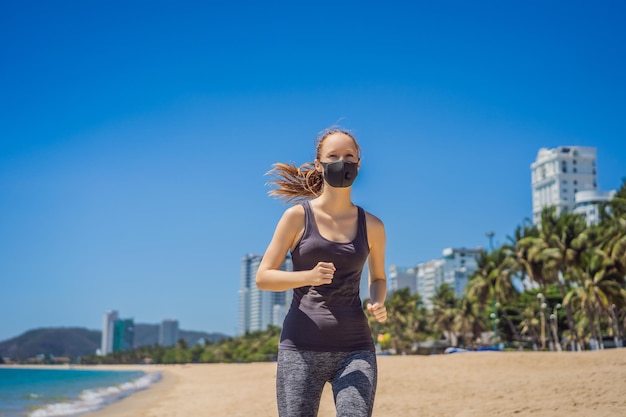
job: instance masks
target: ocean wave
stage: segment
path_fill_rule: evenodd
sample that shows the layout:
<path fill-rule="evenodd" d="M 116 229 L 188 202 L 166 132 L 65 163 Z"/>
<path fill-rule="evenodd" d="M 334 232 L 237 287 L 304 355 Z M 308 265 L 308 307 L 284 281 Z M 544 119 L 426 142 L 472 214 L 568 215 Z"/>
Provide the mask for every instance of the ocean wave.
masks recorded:
<path fill-rule="evenodd" d="M 54 417 L 61 416 L 68 417 L 95 411 L 105 406 L 128 396 L 135 392 L 145 389 L 162 378 L 160 372 L 149 372 L 139 378 L 118 385 L 95 389 L 85 390 L 80 393 L 78 399 L 71 401 L 50 404 L 35 410 L 27 415 L 30 417 Z"/>

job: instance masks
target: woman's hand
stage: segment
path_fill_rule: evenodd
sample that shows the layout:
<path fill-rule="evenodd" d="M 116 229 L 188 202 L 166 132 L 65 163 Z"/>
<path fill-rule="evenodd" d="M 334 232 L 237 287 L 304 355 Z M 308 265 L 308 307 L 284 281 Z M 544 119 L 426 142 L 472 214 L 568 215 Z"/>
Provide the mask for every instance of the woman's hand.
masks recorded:
<path fill-rule="evenodd" d="M 387 320 L 387 313 L 385 305 L 381 303 L 375 302 L 376 303 L 367 302 L 367 308 L 368 312 L 373 316 L 376 321 L 381 323 Z"/>
<path fill-rule="evenodd" d="M 310 285 L 317 286 L 322 285 L 326 285 L 331 284 L 334 277 L 334 273 L 336 269 L 333 263 L 329 262 L 319 262 L 311 271 L 311 280 Z"/>

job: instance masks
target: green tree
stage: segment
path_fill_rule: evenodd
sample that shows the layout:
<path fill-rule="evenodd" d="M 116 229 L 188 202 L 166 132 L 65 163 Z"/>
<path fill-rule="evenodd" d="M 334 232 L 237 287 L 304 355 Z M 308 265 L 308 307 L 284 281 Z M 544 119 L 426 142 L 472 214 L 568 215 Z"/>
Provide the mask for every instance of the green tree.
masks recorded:
<path fill-rule="evenodd" d="M 535 232 L 519 240 L 515 246 L 514 252 L 518 261 L 529 278 L 538 284 L 545 295 L 549 285 L 556 285 L 559 289 L 562 301 L 572 285 L 568 272 L 579 263 L 583 252 L 593 244 L 594 236 L 587 227 L 584 218 L 580 215 L 569 213 L 557 215 L 555 207 L 547 207 L 542 210 L 540 223 Z M 565 305 L 568 326 L 575 344 L 579 345 L 574 316 L 571 305 Z M 552 335 L 555 345 L 559 344 L 558 335 Z M 542 349 L 546 347 L 542 336 Z"/>
<path fill-rule="evenodd" d="M 521 315 L 522 319 L 520 323 L 521 333 L 523 335 L 530 337 L 534 348 L 539 346 L 541 342 L 540 339 L 540 323 L 538 317 L 539 314 L 538 309 L 533 307 L 533 304 L 527 304 L 523 310 Z"/>
<path fill-rule="evenodd" d="M 477 268 L 470 277 L 465 293 L 468 298 L 477 302 L 481 305 L 480 314 L 485 318 L 489 317 L 497 324 L 500 314 L 508 325 L 510 333 L 514 339 L 519 340 L 518 330 L 507 313 L 508 305 L 512 304 L 518 295 L 513 283 L 513 277 L 519 271 L 515 268 L 518 266 L 509 247 L 505 246 L 489 252 L 481 252 L 477 259 Z M 494 333 L 494 339 L 498 336 Z"/>
<path fill-rule="evenodd" d="M 189 354 L 190 361 L 193 363 L 197 363 L 201 361 L 202 354 L 204 353 L 204 347 L 202 344 L 198 343 L 193 346 L 190 351 Z"/>
<path fill-rule="evenodd" d="M 602 348 L 602 321 L 600 316 L 604 313 L 608 318 L 613 305 L 623 305 L 626 301 L 626 291 L 624 287 L 624 277 L 615 267 L 613 261 L 599 248 L 582 254 L 580 266 L 569 272 L 580 283 L 570 290 L 563 301 L 565 305 L 580 309 L 585 315 L 590 336 L 599 343 L 600 348 Z"/>
<path fill-rule="evenodd" d="M 457 317 L 459 314 L 459 306 L 454 291 L 449 285 L 444 283 L 436 290 L 435 294 L 432 298 L 433 307 L 432 316 L 432 321 L 433 329 L 443 334 L 448 341 L 453 346 L 457 346 L 457 336 L 456 332 L 457 328 Z"/>
<path fill-rule="evenodd" d="M 426 330 L 426 311 L 421 298 L 420 294 L 411 294 L 409 288 L 404 288 L 390 294 L 385 304 L 387 311 L 388 319 L 382 324 L 376 322 L 372 317 L 368 315 L 368 319 L 373 333 L 374 340 L 378 340 L 378 334 L 390 334 L 390 342 L 397 354 L 409 353 L 413 345 L 419 341 Z"/>
<path fill-rule="evenodd" d="M 621 187 L 611 201 L 604 205 L 602 212 L 602 220 L 600 226 L 601 234 L 600 243 L 601 247 L 614 263 L 617 270 L 626 276 L 626 179 L 624 179 Z"/>
<path fill-rule="evenodd" d="M 456 318 L 456 326 L 462 339 L 462 344 L 473 349 L 475 346 L 475 341 L 479 339 L 483 331 L 487 328 L 485 315 L 484 314 L 484 307 L 476 300 L 467 296 L 463 296 L 459 302 L 459 314 Z"/>

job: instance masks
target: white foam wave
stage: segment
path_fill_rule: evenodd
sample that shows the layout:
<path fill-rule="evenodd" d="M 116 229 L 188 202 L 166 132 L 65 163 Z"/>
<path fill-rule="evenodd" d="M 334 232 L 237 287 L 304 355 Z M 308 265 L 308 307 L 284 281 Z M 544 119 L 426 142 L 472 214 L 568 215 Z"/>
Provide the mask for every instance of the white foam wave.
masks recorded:
<path fill-rule="evenodd" d="M 28 415 L 30 417 L 56 417 L 61 416 L 68 417 L 95 411 L 111 403 L 126 397 L 133 393 L 147 388 L 152 384 L 158 381 L 161 377 L 160 372 L 149 372 L 137 379 L 114 386 L 91 390 L 86 390 L 81 392 L 77 400 L 69 402 L 51 404 L 35 410 Z"/>

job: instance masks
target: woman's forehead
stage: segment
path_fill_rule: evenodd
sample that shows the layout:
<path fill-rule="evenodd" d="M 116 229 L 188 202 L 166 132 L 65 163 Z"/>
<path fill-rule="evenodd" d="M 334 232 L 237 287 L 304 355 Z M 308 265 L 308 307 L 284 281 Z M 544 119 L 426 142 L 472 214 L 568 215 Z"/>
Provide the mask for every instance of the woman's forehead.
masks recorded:
<path fill-rule="evenodd" d="M 344 133 L 340 132 L 334 132 L 325 138 L 321 144 L 320 150 L 326 152 L 332 150 L 352 150 L 357 151 L 358 149 L 355 140 L 350 136 Z"/>

